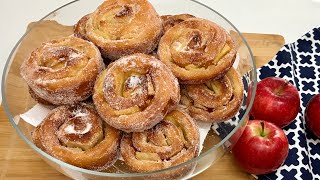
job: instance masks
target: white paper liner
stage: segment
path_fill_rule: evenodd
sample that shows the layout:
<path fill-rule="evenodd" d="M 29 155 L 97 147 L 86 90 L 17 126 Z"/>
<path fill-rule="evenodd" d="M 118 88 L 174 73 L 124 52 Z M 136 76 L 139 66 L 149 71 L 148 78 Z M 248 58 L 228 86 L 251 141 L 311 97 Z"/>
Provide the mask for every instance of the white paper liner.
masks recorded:
<path fill-rule="evenodd" d="M 238 52 L 236 54 L 236 58 L 233 65 L 233 66 L 236 70 L 238 66 L 240 61 L 240 56 Z"/>
<path fill-rule="evenodd" d="M 43 105 L 38 103 L 34 107 L 30 109 L 26 112 L 24 114 L 20 114 L 20 117 L 26 122 L 30 124 L 35 127 L 39 125 L 49 113 L 53 108 L 52 107 Z"/>

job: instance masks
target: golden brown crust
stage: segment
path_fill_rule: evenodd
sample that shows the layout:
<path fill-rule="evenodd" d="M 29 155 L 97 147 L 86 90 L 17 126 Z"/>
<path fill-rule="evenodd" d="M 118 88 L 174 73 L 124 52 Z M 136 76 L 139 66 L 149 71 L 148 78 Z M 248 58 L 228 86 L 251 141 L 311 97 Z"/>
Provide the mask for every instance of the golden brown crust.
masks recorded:
<path fill-rule="evenodd" d="M 177 24 L 179 24 L 179 23 L 184 21 L 190 18 L 194 18 L 195 16 L 188 14 L 178 14 L 176 15 L 165 15 L 161 16 L 161 17 L 163 24 L 164 29 L 164 33 L 168 31 L 169 29 Z"/>
<path fill-rule="evenodd" d="M 88 40 L 86 33 L 86 24 L 90 16 L 90 14 L 86 14 L 88 15 L 83 16 L 77 23 L 74 27 L 74 34 L 75 36 L 83 39 Z"/>
<path fill-rule="evenodd" d="M 146 0 L 108 0 L 99 6 L 96 11 L 92 13 L 86 24 L 86 32 L 88 39 L 99 47 L 104 58 L 107 58 L 111 60 L 115 60 L 124 56 L 136 53 L 145 53 L 147 54 L 151 52 L 156 48 L 163 30 L 161 20 L 157 13 L 150 3 Z"/>
<path fill-rule="evenodd" d="M 208 122 L 218 122 L 227 120 L 235 116 L 239 109 L 241 105 L 243 97 L 244 89 L 242 81 L 237 71 L 232 67 L 226 74 L 225 76 L 217 80 L 211 80 L 207 81 L 203 84 L 193 85 L 182 85 L 181 90 L 181 103 L 187 106 L 189 110 L 191 115 L 194 119 L 203 121 Z"/>
<path fill-rule="evenodd" d="M 196 18 L 190 18 L 170 28 L 161 38 L 158 49 L 158 53 L 160 60 L 166 64 L 183 84 L 198 84 L 210 79 L 219 78 L 225 74 L 232 65 L 234 63 L 236 52 L 235 44 L 230 36 L 223 28 L 212 22 L 204 19 Z"/>
<path fill-rule="evenodd" d="M 53 105 L 51 103 L 43 99 L 36 94 L 35 93 L 29 86 L 28 89 L 30 95 L 36 102 L 46 105 Z"/>
<path fill-rule="evenodd" d="M 121 154 L 126 164 L 133 170 L 137 172 L 147 172 L 159 170 L 171 167 L 182 163 L 192 159 L 198 155 L 199 147 L 199 131 L 197 126 L 193 120 L 185 110 L 184 108 L 178 107 L 167 114 L 163 121 L 162 121 L 152 128 L 143 132 L 138 132 L 124 135 L 121 141 L 120 150 L 121 148 Z M 169 173 L 161 173 L 156 176 L 166 179 L 168 177 L 172 178 L 185 175 L 192 168 L 192 164 L 190 165 L 175 169 Z"/>
<path fill-rule="evenodd" d="M 98 74 L 105 68 L 99 51 L 92 43 L 76 37 L 71 36 L 64 38 L 53 40 L 43 44 L 42 46 L 34 50 L 29 58 L 24 61 L 21 67 L 21 76 L 25 79 L 35 96 L 50 103 L 55 105 L 70 104 L 76 103 L 84 100 L 91 96 L 92 94 L 94 83 Z"/>
<path fill-rule="evenodd" d="M 171 72 L 163 63 L 152 56 L 141 54 L 136 54 L 124 57 L 110 64 L 107 69 L 100 74 L 95 84 L 93 98 L 94 103 L 99 113 L 108 124 L 118 129 L 128 132 L 136 132 L 143 131 L 152 127 L 160 121 L 161 121 L 169 109 L 177 105 L 180 99 L 180 91 L 177 79 L 174 76 Z"/>
<path fill-rule="evenodd" d="M 121 133 L 117 130 L 103 123 L 103 122 L 95 110 L 92 106 L 83 103 L 75 105 L 68 105 L 60 106 L 51 111 L 41 124 L 37 126 L 32 135 L 33 140 L 36 146 L 37 146 L 49 154 L 65 162 L 82 168 L 99 171 L 107 168 L 116 160 L 119 154 L 119 149 L 118 149 L 121 137 Z"/>

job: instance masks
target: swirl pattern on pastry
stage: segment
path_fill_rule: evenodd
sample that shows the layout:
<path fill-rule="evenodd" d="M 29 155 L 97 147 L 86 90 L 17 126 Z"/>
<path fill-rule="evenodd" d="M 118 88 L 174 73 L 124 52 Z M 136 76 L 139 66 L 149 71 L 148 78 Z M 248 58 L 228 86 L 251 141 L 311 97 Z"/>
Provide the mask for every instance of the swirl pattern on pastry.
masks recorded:
<path fill-rule="evenodd" d="M 161 16 L 162 22 L 163 22 L 164 32 L 166 32 L 172 27 L 179 23 L 184 21 L 190 18 L 194 18 L 195 16 L 188 14 L 180 14 L 176 15 L 165 15 Z"/>
<path fill-rule="evenodd" d="M 160 121 L 161 121 L 170 108 L 176 106 L 180 100 L 180 91 L 177 79 L 176 79 L 172 73 L 163 63 L 152 56 L 143 54 L 136 54 L 124 57 L 110 64 L 107 69 L 100 74 L 95 84 L 93 98 L 94 103 L 99 113 L 108 124 L 118 129 L 128 132 L 132 132 L 143 131 L 152 127 Z"/>
<path fill-rule="evenodd" d="M 83 103 L 75 105 L 66 105 L 60 106 L 51 111 L 41 124 L 37 126 L 32 135 L 35 145 L 52 156 L 72 165 L 87 169 L 100 171 L 105 169 L 111 165 L 117 158 L 119 154 L 119 145 L 121 137 L 121 132 L 113 128 L 104 123 L 96 111 L 92 106 Z"/>
<path fill-rule="evenodd" d="M 182 85 L 181 90 L 181 103 L 187 106 L 189 110 L 191 115 L 194 119 L 203 121 L 208 122 L 218 122 L 230 119 L 237 113 L 241 105 L 244 93 L 244 89 L 242 81 L 237 71 L 232 67 L 223 77 L 217 80 L 209 80 L 202 84 L 196 85 Z"/>
<path fill-rule="evenodd" d="M 236 56 L 236 50 L 234 42 L 228 33 L 220 26 L 208 20 L 197 18 L 190 18 L 170 28 L 161 38 L 158 49 L 158 53 L 160 60 L 166 64 L 183 84 L 198 84 L 210 79 L 216 79 L 223 76 L 233 64 Z"/>
<path fill-rule="evenodd" d="M 24 61 L 21 67 L 21 74 L 24 79 L 32 90 L 36 96 L 54 105 L 71 104 L 85 100 L 92 94 L 94 83 L 99 73 L 105 68 L 99 51 L 92 43 L 76 37 L 71 36 L 64 38 L 53 40 L 43 44 L 42 46 L 33 51 L 28 59 Z"/>
<path fill-rule="evenodd" d="M 96 11 L 92 13 L 86 24 L 86 32 L 88 39 L 99 47 L 104 58 L 115 60 L 123 56 L 138 53 L 145 53 L 147 54 L 153 51 L 156 47 L 162 33 L 162 23 L 160 18 L 155 10 L 147 0 L 107 0 L 98 7 Z"/>
<path fill-rule="evenodd" d="M 147 172 L 159 170 L 174 166 L 190 160 L 198 155 L 199 147 L 199 131 L 197 126 L 193 120 L 183 107 L 180 106 L 173 110 L 166 115 L 163 121 L 162 121 L 152 128 L 143 132 L 136 132 L 123 135 L 120 146 L 122 156 L 126 164 L 133 170 L 139 172 Z M 178 168 L 175 173 L 182 174 L 183 172 Z M 172 173 L 170 177 L 175 177 Z M 190 167 L 185 170 L 192 168 Z"/>

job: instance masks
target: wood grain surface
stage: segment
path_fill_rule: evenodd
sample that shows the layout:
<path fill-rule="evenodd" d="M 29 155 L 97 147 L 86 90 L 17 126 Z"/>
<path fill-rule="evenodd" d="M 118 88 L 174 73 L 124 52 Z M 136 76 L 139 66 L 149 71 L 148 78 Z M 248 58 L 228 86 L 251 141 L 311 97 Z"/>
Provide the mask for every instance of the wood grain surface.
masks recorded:
<path fill-rule="evenodd" d="M 45 163 L 19 136 L 11 125 L 4 111 L 3 104 L 0 109 L 0 179 L 12 180 L 13 179 L 47 179 L 51 180 L 64 179 L 69 179 Z M 262 66 L 268 62 L 284 44 L 284 39 L 281 35 L 243 33 L 251 48 L 258 67 Z M 254 179 L 252 176 L 242 171 L 234 162 L 231 154 L 227 153 L 225 156 L 212 166 L 202 173 L 193 178 L 194 180 L 203 179 L 215 179 L 219 180 L 234 179 Z"/>

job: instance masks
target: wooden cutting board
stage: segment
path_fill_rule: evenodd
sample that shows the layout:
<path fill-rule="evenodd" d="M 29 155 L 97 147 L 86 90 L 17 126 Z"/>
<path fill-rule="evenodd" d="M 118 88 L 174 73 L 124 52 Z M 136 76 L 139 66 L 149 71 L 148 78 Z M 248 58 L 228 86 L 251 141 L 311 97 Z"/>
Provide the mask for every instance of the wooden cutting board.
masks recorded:
<path fill-rule="evenodd" d="M 54 180 L 69 179 L 45 163 L 19 136 L 9 122 L 8 118 L 7 118 L 2 105 L 0 108 L 0 180 L 5 179 L 50 179 Z M 284 39 L 281 35 L 265 34 L 244 33 L 244 36 L 248 42 L 252 50 L 258 67 L 259 67 L 267 63 L 278 51 L 284 44 Z M 254 179 L 252 176 L 240 170 L 240 168 L 236 166 L 230 153 L 228 153 L 215 164 L 199 175 L 192 179 L 215 179 L 219 180 L 234 179 Z"/>

